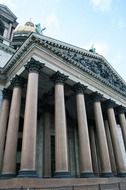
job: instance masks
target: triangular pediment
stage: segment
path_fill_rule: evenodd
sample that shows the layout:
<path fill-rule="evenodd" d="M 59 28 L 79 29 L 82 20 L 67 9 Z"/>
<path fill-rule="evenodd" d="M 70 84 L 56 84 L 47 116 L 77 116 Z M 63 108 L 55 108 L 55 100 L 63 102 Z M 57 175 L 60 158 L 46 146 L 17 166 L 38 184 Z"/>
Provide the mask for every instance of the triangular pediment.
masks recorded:
<path fill-rule="evenodd" d="M 33 33 L 26 41 L 12 58 L 9 63 L 8 63 L 4 69 L 5 69 L 6 72 L 11 66 L 12 65 L 16 63 L 16 59 L 18 60 L 20 56 L 30 48 L 30 46 L 34 44 L 40 48 L 44 48 L 47 52 L 59 58 L 66 63 L 72 65 L 72 66 L 77 68 L 87 74 L 100 81 L 104 84 L 115 90 L 125 96 L 126 96 L 126 84 L 124 80 L 121 77 L 112 67 L 107 61 L 104 57 L 98 54 L 89 52 L 89 51 L 71 45 L 54 39 Z"/>

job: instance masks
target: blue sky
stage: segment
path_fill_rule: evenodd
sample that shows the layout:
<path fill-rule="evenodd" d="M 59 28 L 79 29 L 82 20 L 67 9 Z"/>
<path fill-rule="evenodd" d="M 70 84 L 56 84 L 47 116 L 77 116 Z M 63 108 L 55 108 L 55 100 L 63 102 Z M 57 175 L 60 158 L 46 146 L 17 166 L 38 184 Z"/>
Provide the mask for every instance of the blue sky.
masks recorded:
<path fill-rule="evenodd" d="M 42 27 L 48 28 L 44 31 L 44 35 L 46 35 L 72 44 L 86 49 L 88 50 L 93 44 L 96 49 L 96 52 L 103 55 L 108 61 L 124 79 L 126 81 L 126 36 L 125 38 L 126 30 L 126 10 L 125 12 L 126 4 L 126 0 L 35 0 L 0 0 L 0 3 L 3 3 L 9 7 L 15 14 L 18 18 L 18 23 L 23 24 L 30 19 L 36 24 L 41 23 Z"/>

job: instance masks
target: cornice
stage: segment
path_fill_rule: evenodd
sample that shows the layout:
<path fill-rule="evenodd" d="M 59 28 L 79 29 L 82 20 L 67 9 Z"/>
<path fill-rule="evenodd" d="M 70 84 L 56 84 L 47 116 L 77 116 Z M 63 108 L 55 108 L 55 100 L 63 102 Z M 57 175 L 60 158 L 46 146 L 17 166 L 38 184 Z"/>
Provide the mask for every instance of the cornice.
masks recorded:
<path fill-rule="evenodd" d="M 0 49 L 8 53 L 13 54 L 15 53 L 15 50 L 12 48 L 4 44 L 0 43 Z"/>
<path fill-rule="evenodd" d="M 123 80 L 119 75 L 105 59 L 104 57 L 98 54 L 95 54 L 82 49 L 68 44 L 63 42 L 58 41 L 41 35 L 37 35 L 33 33 L 29 36 L 29 37 L 10 60 L 7 65 L 3 68 L 3 73 L 6 73 L 12 66 L 12 65 L 16 64 L 17 60 L 21 57 L 23 53 L 27 51 L 30 47 L 33 44 L 41 48 L 43 48 L 47 51 L 52 53 L 56 56 L 64 61 L 68 64 L 70 64 L 87 73 L 93 77 L 97 79 L 106 85 L 115 90 L 119 93 L 126 97 L 126 84 Z"/>

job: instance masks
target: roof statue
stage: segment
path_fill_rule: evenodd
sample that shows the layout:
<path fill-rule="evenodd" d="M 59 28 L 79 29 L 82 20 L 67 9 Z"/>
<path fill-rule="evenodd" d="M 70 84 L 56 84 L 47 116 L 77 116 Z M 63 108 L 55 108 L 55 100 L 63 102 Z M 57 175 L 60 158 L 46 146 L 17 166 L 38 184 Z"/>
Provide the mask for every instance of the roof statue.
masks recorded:
<path fill-rule="evenodd" d="M 95 53 L 96 53 L 96 47 L 95 49 L 93 44 L 89 50 L 90 52 Z"/>
<path fill-rule="evenodd" d="M 46 28 L 47 27 L 42 28 L 40 23 L 39 23 L 35 25 L 35 29 L 36 33 L 41 34 L 42 34 L 42 33 Z"/>

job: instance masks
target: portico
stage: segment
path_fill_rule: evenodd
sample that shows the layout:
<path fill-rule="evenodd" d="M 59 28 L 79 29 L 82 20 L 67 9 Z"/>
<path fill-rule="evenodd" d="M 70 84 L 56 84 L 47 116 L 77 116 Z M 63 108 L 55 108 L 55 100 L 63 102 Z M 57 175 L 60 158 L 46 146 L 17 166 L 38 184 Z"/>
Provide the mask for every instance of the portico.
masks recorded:
<path fill-rule="evenodd" d="M 0 126 L 0 153 L 1 183 L 5 180 L 10 179 L 17 180 L 20 184 L 22 180 L 29 179 L 28 184 L 33 183 L 29 180 L 34 177 L 34 184 L 36 180 L 45 180 L 46 184 L 48 179 L 52 185 L 59 179 L 58 183 L 63 185 L 62 179 L 66 179 L 65 184 L 70 185 L 74 181 L 75 185 L 85 183 L 94 183 L 95 179 L 98 185 L 104 182 L 107 184 L 107 179 L 112 185 L 114 177 L 115 182 L 122 183 L 121 177 L 126 177 L 126 157 L 125 150 L 126 136 L 125 132 L 126 124 L 125 112 L 126 104 L 126 87 L 121 79 L 112 69 L 103 57 L 97 54 L 92 53 L 62 42 L 57 41 L 53 39 L 33 33 L 29 37 L 17 51 L 15 54 L 2 69 L 0 76 L 1 87 L 3 84 L 3 97 L 1 109 Z"/>
<path fill-rule="evenodd" d="M 50 157 L 48 160 L 50 167 L 50 174 L 48 177 L 54 178 L 79 177 L 95 177 L 96 174 L 94 169 L 96 165 L 98 166 L 97 175 L 106 177 L 110 177 L 116 175 L 112 172 L 112 168 L 110 160 L 110 155 L 108 149 L 109 143 L 107 135 L 108 135 L 105 130 L 104 120 L 108 120 L 108 126 L 111 133 L 110 137 L 112 142 L 113 142 L 112 147 L 115 155 L 117 171 L 117 175 L 121 175 L 125 176 L 126 172 L 126 166 L 122 151 L 120 148 L 116 126 L 116 117 L 120 117 L 121 124 L 124 128 L 125 116 L 123 112 L 123 119 L 120 115 L 115 115 L 112 107 L 110 106 L 102 110 L 102 105 L 112 101 L 108 100 L 101 94 L 92 91 L 89 86 L 84 86 L 81 82 L 71 81 L 66 73 L 66 72 L 55 71 L 49 72 L 45 65 L 47 64 L 32 58 L 25 64 L 25 68 L 21 74 L 12 78 L 13 90 L 10 85 L 6 90 L 6 92 L 12 90 L 13 92 L 11 99 L 3 98 L 3 101 L 1 113 L 1 122 L 4 129 L 1 128 L 1 136 L 5 136 L 0 146 L 1 150 L 3 150 L 3 144 L 6 145 L 3 152 L 3 160 L 1 157 L 1 177 L 10 177 L 14 176 L 23 177 L 44 177 L 43 173 L 48 173 L 48 167 L 42 167 L 43 163 L 46 163 L 46 157 L 44 154 L 46 149 L 49 148 L 48 153 Z M 39 155 L 39 151 L 37 154 L 37 146 L 41 146 L 37 142 L 37 131 L 41 126 L 43 139 L 45 139 L 45 134 L 50 139 L 46 146 L 43 140 L 42 147 L 42 157 L 43 162 L 40 167 L 36 167 L 40 164 L 36 155 Z M 92 153 L 93 145 L 97 150 L 96 154 L 98 159 L 96 164 L 94 161 Z M 90 142 L 93 140 L 89 138 L 89 132 L 91 127 L 93 131 L 95 143 L 94 145 Z M 46 110 L 43 109 L 45 106 L 49 108 L 48 111 L 51 117 L 44 117 Z M 17 147 L 19 145 L 19 136 L 22 141 L 22 148 L 19 153 Z M 22 127 L 20 124 L 20 118 L 22 117 L 24 121 Z M 50 94 L 47 101 L 45 95 L 46 93 Z M 103 110 L 107 114 L 107 118 L 104 118 Z M 39 121 L 41 117 L 43 121 L 40 127 Z M 37 168 L 42 171 L 40 176 L 38 173 Z M 16 168 L 16 163 L 19 163 L 20 167 Z M 75 140 L 76 132 L 78 138 Z M 71 139 L 67 138 L 71 134 Z M 16 157 L 20 152 L 20 157 Z M 9 104 L 11 105 L 9 113 Z M 5 94 L 5 89 L 2 94 Z M 117 103 L 115 107 L 119 106 Z M 26 72 L 27 69 L 30 72 Z M 7 117 L 9 117 L 9 122 L 7 118 Z M 73 165 L 73 161 L 76 166 Z M 94 127 L 92 128 L 91 123 Z"/>

